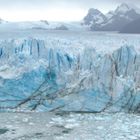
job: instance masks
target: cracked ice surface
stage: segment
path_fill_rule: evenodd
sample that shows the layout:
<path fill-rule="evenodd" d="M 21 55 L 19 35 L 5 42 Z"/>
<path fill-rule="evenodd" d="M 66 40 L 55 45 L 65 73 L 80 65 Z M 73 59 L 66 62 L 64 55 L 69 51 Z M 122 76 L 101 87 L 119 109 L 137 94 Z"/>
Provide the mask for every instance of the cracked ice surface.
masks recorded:
<path fill-rule="evenodd" d="M 104 111 L 115 112 L 125 111 L 126 112 L 139 112 L 140 106 L 140 35 L 126 35 L 111 33 L 72 32 L 48 31 L 28 30 L 30 31 L 19 31 L 0 34 L 1 41 L 0 45 L 0 105 L 1 109 L 23 109 L 27 110 L 50 111 L 60 110 L 69 111 L 77 111 L 100 112 Z"/>
<path fill-rule="evenodd" d="M 95 114 L 81 114 L 69 113 L 65 114 L 57 113 L 58 114 L 49 113 L 1 113 L 0 118 L 0 140 L 55 140 L 108 140 L 139 140 L 140 138 L 140 132 L 139 134 L 140 126 L 140 116 L 138 115 L 123 113 L 109 114 L 105 113 Z"/>

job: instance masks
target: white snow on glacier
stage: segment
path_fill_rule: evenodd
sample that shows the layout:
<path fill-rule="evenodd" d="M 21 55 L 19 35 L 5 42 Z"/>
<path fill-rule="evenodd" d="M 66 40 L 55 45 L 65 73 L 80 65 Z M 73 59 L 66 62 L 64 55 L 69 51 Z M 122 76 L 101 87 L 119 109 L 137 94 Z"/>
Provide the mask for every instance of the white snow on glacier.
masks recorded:
<path fill-rule="evenodd" d="M 33 29 L 31 30 L 14 30 L 8 33 L 5 31 L 0 34 L 1 41 L 0 42 L 0 105 L 1 109 L 19 109 L 45 111 L 52 111 L 56 110 L 71 111 L 95 112 L 110 111 L 126 111 L 139 112 L 140 104 L 140 35 L 134 35 L 110 33 L 99 33 L 72 31 L 55 31 L 37 30 Z"/>
<path fill-rule="evenodd" d="M 17 22 L 9 22 L 3 21 L 2 25 L 1 23 L 0 25 L 0 29 L 1 31 L 5 31 L 5 29 L 9 31 L 20 30 L 27 30 L 31 29 L 42 30 L 65 30 L 76 31 L 74 30 L 79 31 L 83 31 L 87 30 L 87 28 L 83 26 L 82 26 L 80 22 L 49 22 L 45 20 L 41 20 L 39 21 L 33 21 Z"/>

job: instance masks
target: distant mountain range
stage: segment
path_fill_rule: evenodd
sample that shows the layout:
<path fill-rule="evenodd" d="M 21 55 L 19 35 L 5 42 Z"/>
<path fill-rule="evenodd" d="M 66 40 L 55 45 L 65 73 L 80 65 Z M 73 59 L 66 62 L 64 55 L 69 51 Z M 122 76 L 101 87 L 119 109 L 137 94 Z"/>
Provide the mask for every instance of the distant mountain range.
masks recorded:
<path fill-rule="evenodd" d="M 84 17 L 82 25 L 88 26 L 90 30 L 95 31 L 119 31 L 123 32 L 123 30 L 121 29 L 125 28 L 126 25 L 129 24 L 129 28 L 132 25 L 128 23 L 130 23 L 140 18 L 140 10 L 137 8 L 132 6 L 126 5 L 128 4 L 123 3 L 114 10 L 109 12 L 105 15 L 103 13 L 96 9 L 93 9 L 93 8 L 89 10 L 87 15 Z"/>
<path fill-rule="evenodd" d="M 31 22 L 8 22 L 1 19 L 0 20 L 0 29 L 18 29 L 26 29 L 51 30 L 76 30 L 83 31 L 81 30 L 100 31 L 117 31 L 123 33 L 140 33 L 140 9 L 134 6 L 123 3 L 124 4 L 119 5 L 114 11 L 110 11 L 106 14 L 104 14 L 100 11 L 98 9 L 94 9 L 94 8 L 89 9 L 88 14 L 84 17 L 82 21 L 76 22 L 64 23 L 66 22 L 48 22 L 47 20 L 43 20 Z"/>
<path fill-rule="evenodd" d="M 81 26 L 81 22 L 80 21 L 78 22 L 49 22 L 45 20 L 36 21 L 32 21 L 18 22 L 7 22 L 3 20 L 2 21 L 1 23 L 0 21 L 0 31 L 11 30 L 59 30 L 68 31 L 66 30 L 75 31 L 86 31 L 88 30 L 87 27 L 85 27 Z"/>

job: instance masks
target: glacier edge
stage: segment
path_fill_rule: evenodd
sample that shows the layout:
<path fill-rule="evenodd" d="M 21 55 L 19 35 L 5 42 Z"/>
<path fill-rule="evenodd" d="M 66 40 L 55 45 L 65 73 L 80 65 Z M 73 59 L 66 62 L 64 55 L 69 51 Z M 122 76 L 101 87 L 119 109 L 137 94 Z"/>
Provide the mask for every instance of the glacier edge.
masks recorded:
<path fill-rule="evenodd" d="M 81 111 L 98 112 L 107 111 L 116 112 L 120 111 L 133 112 L 140 112 L 140 53 L 132 46 L 126 44 L 115 50 L 110 53 L 101 54 L 95 50 L 97 49 L 90 47 L 86 47 L 79 51 L 75 48 L 70 50 L 61 46 L 57 48 L 51 47 L 60 42 L 50 42 L 46 43 L 44 40 L 34 39 L 27 39 L 19 41 L 15 40 L 0 42 L 0 60 L 1 65 L 0 70 L 0 107 L 2 110 L 11 109 L 31 110 L 42 111 L 53 111 L 57 110 L 64 111 Z M 61 45 L 67 46 L 69 44 L 66 43 Z"/>

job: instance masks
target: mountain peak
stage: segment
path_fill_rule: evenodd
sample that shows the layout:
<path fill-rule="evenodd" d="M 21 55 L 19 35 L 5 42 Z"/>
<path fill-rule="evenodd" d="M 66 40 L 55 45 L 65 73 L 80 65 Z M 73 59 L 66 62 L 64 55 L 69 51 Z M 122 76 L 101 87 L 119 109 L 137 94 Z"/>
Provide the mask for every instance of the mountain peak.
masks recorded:
<path fill-rule="evenodd" d="M 88 10 L 88 14 L 87 15 L 84 19 L 84 24 L 87 25 L 95 24 L 104 22 L 105 18 L 105 15 L 97 9 L 92 8 Z"/>
<path fill-rule="evenodd" d="M 97 15 L 101 13 L 98 9 L 91 8 L 88 10 L 88 14 Z"/>
<path fill-rule="evenodd" d="M 123 3 L 119 6 L 118 6 L 116 10 L 115 11 L 115 12 L 120 13 L 124 13 L 132 9 L 128 4 L 124 3 Z"/>
<path fill-rule="evenodd" d="M 137 19 L 140 18 L 140 13 L 138 13 L 139 9 L 135 7 L 131 4 L 122 3 L 122 4 L 117 7 L 116 10 L 112 11 L 109 12 L 105 15 L 98 10 L 93 8 L 89 9 L 87 16 L 84 19 L 84 25 L 85 25 L 89 26 L 91 30 L 102 31 L 120 31 L 121 28 L 128 24 L 128 23 Z"/>
<path fill-rule="evenodd" d="M 125 3 L 123 3 L 119 6 L 122 7 L 129 8 L 129 5 Z"/>

